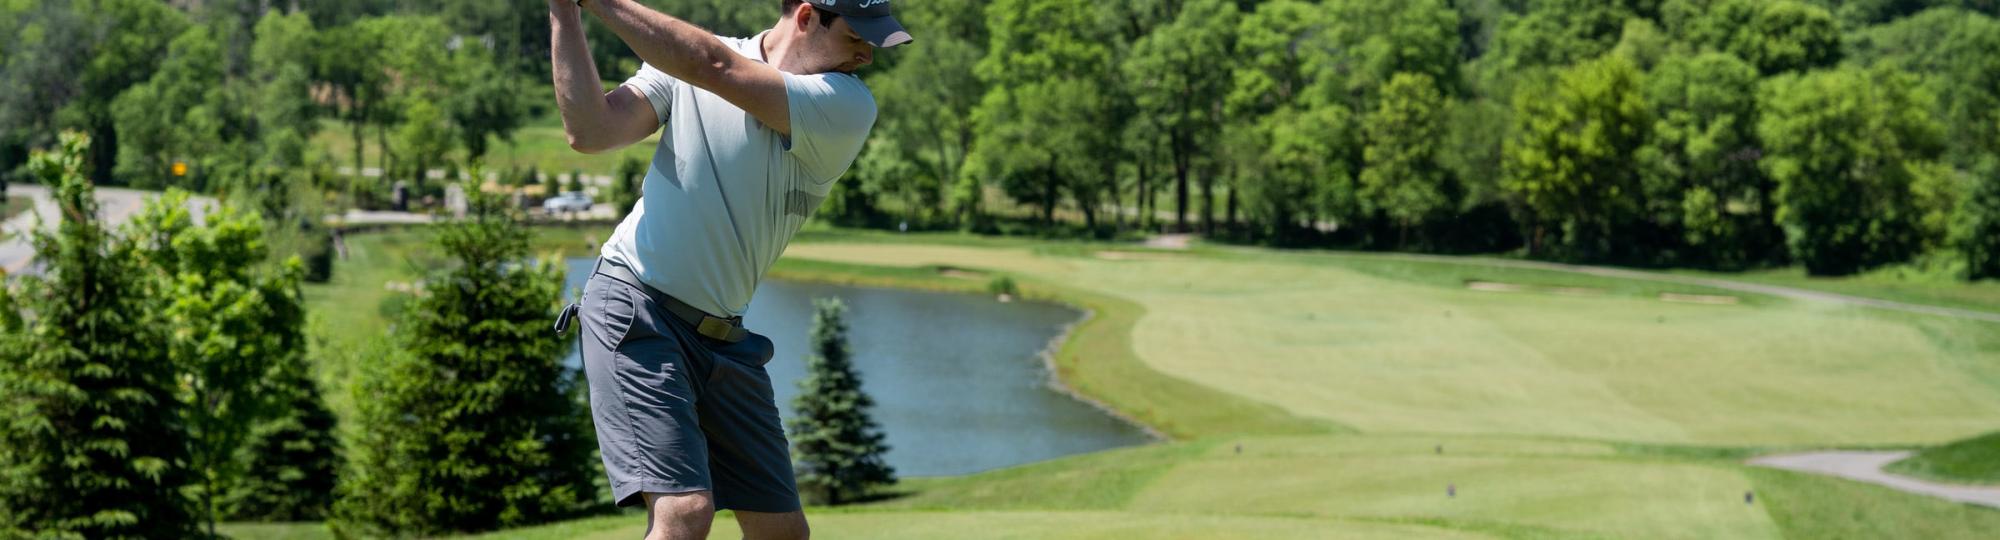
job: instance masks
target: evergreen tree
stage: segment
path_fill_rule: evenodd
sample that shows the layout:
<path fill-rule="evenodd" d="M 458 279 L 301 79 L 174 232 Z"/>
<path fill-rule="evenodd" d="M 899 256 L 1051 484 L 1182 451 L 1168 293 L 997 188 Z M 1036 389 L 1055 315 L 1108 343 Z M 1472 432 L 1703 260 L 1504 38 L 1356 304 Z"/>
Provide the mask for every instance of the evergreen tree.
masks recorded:
<path fill-rule="evenodd" d="M 869 414 L 874 402 L 862 389 L 860 377 L 853 368 L 847 340 L 846 307 L 838 298 L 815 299 L 815 313 L 811 332 L 812 352 L 807 358 L 808 376 L 799 383 L 801 391 L 792 404 L 796 415 L 790 425 L 800 491 L 809 502 L 836 505 L 863 499 L 873 487 L 895 482 L 893 468 L 882 461 L 888 449 L 879 427 Z"/>
<path fill-rule="evenodd" d="M 274 416 L 256 424 L 235 457 L 243 474 L 230 483 L 219 504 L 221 516 L 231 520 L 282 521 L 316 521 L 324 519 L 332 505 L 336 476 L 339 468 L 338 441 L 335 435 L 336 419 L 323 400 L 321 391 L 311 378 L 305 362 L 293 362 L 276 367 L 268 382 L 276 407 Z"/>
<path fill-rule="evenodd" d="M 371 367 L 355 388 L 361 431 L 351 446 L 351 464 L 338 489 L 334 526 L 343 534 L 433 535 L 448 532 L 468 532 L 542 522 L 573 515 L 593 502 L 594 447 L 576 373 L 561 364 L 562 341 L 546 327 L 559 302 L 563 278 L 560 267 L 548 261 L 528 265 L 528 234 L 502 201 L 467 188 L 470 206 L 467 218 L 441 227 L 435 245 L 456 263 L 432 274 L 397 324 L 396 334 L 406 353 Z"/>
<path fill-rule="evenodd" d="M 132 243 L 118 242 L 99 225 L 93 187 L 80 173 L 89 138 L 74 133 L 61 135 L 59 152 L 31 157 L 31 171 L 53 189 L 63 219 L 56 233 L 36 232 L 33 242 L 45 274 L 23 278 L 24 295 L 0 309 L 9 329 L 0 339 L 0 445 L 0 537 L 107 538 L 184 538 L 195 534 L 191 502 L 181 491 L 191 476 L 186 466 L 188 441 L 175 393 L 175 372 L 162 322 L 156 319 Z"/>

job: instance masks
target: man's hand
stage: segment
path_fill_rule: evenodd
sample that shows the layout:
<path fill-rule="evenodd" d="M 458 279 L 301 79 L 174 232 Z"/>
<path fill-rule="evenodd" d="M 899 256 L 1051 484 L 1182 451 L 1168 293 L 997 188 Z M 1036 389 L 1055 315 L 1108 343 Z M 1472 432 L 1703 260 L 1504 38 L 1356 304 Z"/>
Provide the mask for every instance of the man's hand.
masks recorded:
<path fill-rule="evenodd" d="M 552 41 L 552 70 L 558 105 L 569 145 L 579 152 L 593 154 L 624 147 L 645 138 L 659 127 L 659 119 L 647 98 L 631 87 L 621 86 L 607 93 L 602 90 L 599 74 L 590 56 L 580 10 L 574 0 L 549 0 Z"/>

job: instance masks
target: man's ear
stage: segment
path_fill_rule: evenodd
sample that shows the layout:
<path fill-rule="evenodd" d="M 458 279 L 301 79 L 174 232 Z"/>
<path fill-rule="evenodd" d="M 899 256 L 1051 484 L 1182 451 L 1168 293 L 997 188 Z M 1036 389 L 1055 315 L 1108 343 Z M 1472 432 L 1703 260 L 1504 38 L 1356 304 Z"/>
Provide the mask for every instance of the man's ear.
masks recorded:
<path fill-rule="evenodd" d="M 808 2 L 802 2 L 794 8 L 792 15 L 792 22 L 795 26 L 795 30 L 800 33 L 806 33 L 810 29 L 809 25 L 818 22 L 813 19 L 819 14 Z"/>

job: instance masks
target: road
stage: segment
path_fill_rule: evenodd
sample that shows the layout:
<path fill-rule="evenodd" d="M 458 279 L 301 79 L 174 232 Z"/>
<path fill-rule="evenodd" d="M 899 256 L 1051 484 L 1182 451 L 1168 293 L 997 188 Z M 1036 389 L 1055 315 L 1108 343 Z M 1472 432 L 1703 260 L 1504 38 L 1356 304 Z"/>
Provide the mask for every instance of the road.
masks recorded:
<path fill-rule="evenodd" d="M 1884 472 L 1883 467 L 1912 455 L 1910 451 L 1867 452 L 1845 451 L 1823 452 L 1763 456 L 1748 461 L 1752 465 L 1833 476 L 1880 485 L 1907 492 L 1933 496 L 1964 503 L 2000 508 L 2000 486 L 1981 487 L 1941 484 Z"/>
<path fill-rule="evenodd" d="M 59 210 L 47 186 L 28 184 L 11 184 L 6 194 L 11 198 L 27 198 L 34 201 L 34 207 L 0 223 L 0 235 L 6 238 L 0 241 L 0 268 L 7 275 L 36 271 L 31 267 L 35 252 L 30 242 L 30 233 L 39 227 L 52 231 L 58 221 Z M 99 187 L 95 189 L 95 197 L 99 205 L 99 217 L 112 228 L 121 226 L 140 211 L 148 201 L 158 197 L 161 193 L 128 189 Z M 207 208 L 215 204 L 214 198 L 194 196 L 189 198 L 187 205 L 198 223 L 205 216 Z"/>

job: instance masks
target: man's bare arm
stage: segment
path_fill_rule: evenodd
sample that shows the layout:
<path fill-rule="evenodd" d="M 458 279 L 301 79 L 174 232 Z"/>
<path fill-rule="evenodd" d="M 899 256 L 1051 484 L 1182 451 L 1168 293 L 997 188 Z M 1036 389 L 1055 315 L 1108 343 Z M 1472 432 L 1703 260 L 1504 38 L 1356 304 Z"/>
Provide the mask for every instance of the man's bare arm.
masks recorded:
<path fill-rule="evenodd" d="M 727 47 L 712 34 L 692 24 L 650 9 L 631 0 L 585 0 L 584 7 L 596 15 L 644 61 L 676 79 L 714 93 L 744 110 L 767 126 L 781 134 L 790 135 L 788 100 L 784 79 L 775 67 L 746 58 Z"/>
<path fill-rule="evenodd" d="M 557 101 L 569 145 L 579 152 L 593 154 L 621 148 L 643 139 L 659 127 L 659 117 L 645 96 L 629 86 L 621 86 L 609 92 L 603 92 L 598 72 L 589 53 L 581 13 L 572 0 L 549 0 L 552 41 L 552 69 Z"/>

